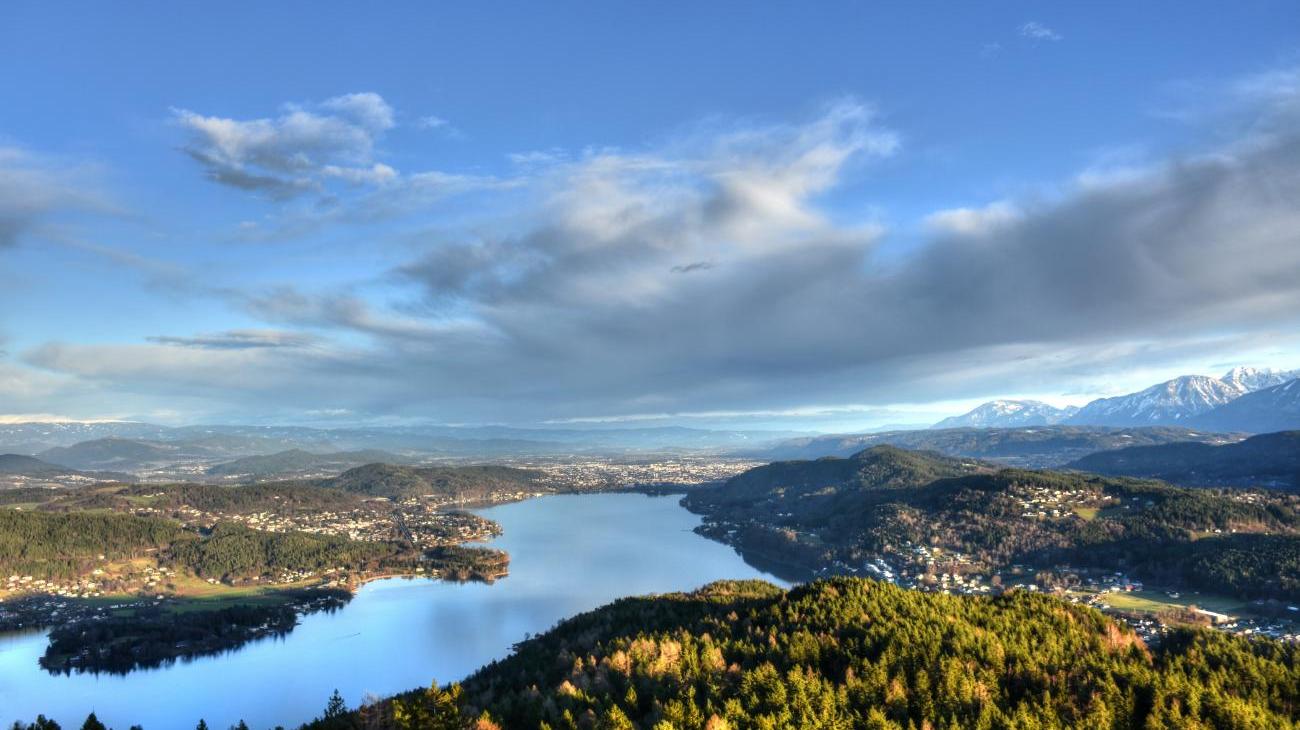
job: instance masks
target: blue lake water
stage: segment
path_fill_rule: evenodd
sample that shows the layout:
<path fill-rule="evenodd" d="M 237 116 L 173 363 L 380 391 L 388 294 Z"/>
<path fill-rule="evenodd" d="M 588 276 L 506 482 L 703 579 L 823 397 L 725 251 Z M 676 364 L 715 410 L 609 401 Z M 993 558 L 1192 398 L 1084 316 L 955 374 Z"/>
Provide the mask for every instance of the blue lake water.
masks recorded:
<path fill-rule="evenodd" d="M 39 712 L 75 729 L 90 711 L 116 730 L 139 724 L 147 730 L 192 729 L 201 716 L 213 730 L 225 729 L 243 719 L 255 730 L 294 726 L 319 714 L 335 687 L 353 707 L 368 694 L 383 696 L 410 688 L 459 679 L 493 659 L 504 657 L 526 634 L 543 632 L 561 619 L 625 596 L 691 589 L 722 578 L 761 578 L 784 585 L 781 581 L 745 563 L 732 549 L 692 533 L 700 519 L 679 506 L 677 498 L 622 494 L 552 496 L 480 510 L 503 526 L 504 534 L 492 543 L 511 554 L 510 576 L 493 584 L 453 584 L 420 579 L 391 579 L 366 584 L 348 606 L 333 614 L 307 615 L 288 637 L 262 640 L 226 654 L 120 676 L 79 674 L 52 676 L 37 667 L 47 641 L 41 632 L 0 635 L 0 725 L 7 726 L 15 720 L 31 721 Z"/>

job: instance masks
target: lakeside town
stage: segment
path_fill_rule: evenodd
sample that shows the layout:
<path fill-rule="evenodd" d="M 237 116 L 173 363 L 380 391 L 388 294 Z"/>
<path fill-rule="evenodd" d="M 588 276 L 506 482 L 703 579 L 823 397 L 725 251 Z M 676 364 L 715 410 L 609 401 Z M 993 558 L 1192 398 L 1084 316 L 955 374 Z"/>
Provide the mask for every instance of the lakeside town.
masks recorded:
<path fill-rule="evenodd" d="M 1244 636 L 1262 636 L 1286 642 L 1300 643 L 1300 606 L 1272 601 L 1229 601 L 1233 608 L 1220 611 L 1210 610 L 1197 602 L 1226 603 L 1222 598 L 1148 586 L 1140 580 L 1118 572 L 1080 570 L 1058 565 L 1047 571 L 1020 564 L 989 574 L 967 572 L 972 561 L 962 553 L 934 547 L 908 544 L 901 563 L 877 556 L 856 567 L 839 562 L 816 572 L 817 577 L 844 574 L 874 578 L 913 590 L 953 595 L 995 595 L 1018 590 L 1050 594 L 1073 603 L 1088 605 L 1125 622 L 1147 643 L 1157 642 L 1174 625 L 1195 625 Z"/>

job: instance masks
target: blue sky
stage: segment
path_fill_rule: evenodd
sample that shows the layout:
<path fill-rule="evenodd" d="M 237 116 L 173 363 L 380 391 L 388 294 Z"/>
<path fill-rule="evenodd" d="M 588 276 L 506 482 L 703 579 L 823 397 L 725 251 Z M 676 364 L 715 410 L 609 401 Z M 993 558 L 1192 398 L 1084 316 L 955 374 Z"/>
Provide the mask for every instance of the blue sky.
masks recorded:
<path fill-rule="evenodd" d="M 1031 396 L 1076 403 L 1187 371 L 1208 372 L 1240 363 L 1300 367 L 1295 330 L 1297 227 L 1283 200 L 1296 183 L 1292 141 L 1300 63 L 1300 8 L 1293 3 L 908 3 L 777 3 L 398 4 L 363 9 L 339 3 L 84 5 L 16 2 L 0 14 L 0 415 L 203 421 L 668 422 L 846 428 L 931 419 L 990 396 Z"/>

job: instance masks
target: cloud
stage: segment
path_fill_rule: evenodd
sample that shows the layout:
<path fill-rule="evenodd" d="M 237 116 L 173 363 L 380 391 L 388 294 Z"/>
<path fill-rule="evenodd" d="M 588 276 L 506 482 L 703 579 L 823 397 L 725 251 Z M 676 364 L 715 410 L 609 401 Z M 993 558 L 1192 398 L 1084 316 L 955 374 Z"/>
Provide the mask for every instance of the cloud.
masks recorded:
<path fill-rule="evenodd" d="M 697 261 L 682 265 L 675 265 L 669 270 L 674 273 L 679 273 L 683 274 L 698 271 L 704 271 L 714 268 L 716 264 L 709 261 Z"/>
<path fill-rule="evenodd" d="M 322 330 L 343 330 L 389 340 L 431 341 L 445 334 L 472 330 L 479 326 L 448 318 L 436 322 L 378 311 L 363 299 L 346 293 L 315 294 L 305 293 L 292 287 L 285 286 L 258 292 L 231 292 L 228 297 L 250 314 L 268 322 Z"/>
<path fill-rule="evenodd" d="M 328 358 L 326 354 L 304 349 L 289 357 L 276 348 L 208 348 L 159 344 L 141 345 L 92 345 L 51 342 L 24 353 L 24 362 L 41 369 L 76 376 L 85 383 L 107 385 L 127 391 L 154 395 L 173 395 L 223 397 L 222 393 L 238 392 L 244 397 L 260 398 L 277 391 L 292 393 L 295 378 L 307 379 L 313 363 Z"/>
<path fill-rule="evenodd" d="M 457 140 L 463 139 L 466 135 L 457 127 L 444 118 L 434 115 L 427 115 L 416 119 L 415 126 L 419 129 L 427 131 L 435 132 L 448 139 Z"/>
<path fill-rule="evenodd" d="M 20 148 L 0 146 L 0 249 L 15 246 L 27 235 L 51 235 L 61 221 L 80 214 L 112 214 L 117 210 L 97 189 L 92 171 L 82 167 L 70 167 L 40 158 Z"/>
<path fill-rule="evenodd" d="M 241 224 L 233 236 L 242 241 L 269 241 L 300 237 L 336 225 L 358 224 L 421 213 L 446 198 L 487 190 L 506 190 L 522 184 L 517 180 L 501 179 L 488 175 L 426 170 L 404 172 L 380 160 L 378 149 L 385 133 L 397 126 L 395 110 L 378 94 L 367 92 L 341 95 L 316 104 L 286 104 L 278 117 L 246 119 L 211 116 L 184 109 L 173 109 L 173 121 L 189 134 L 182 150 L 198 163 L 212 182 L 261 196 L 281 204 L 262 226 Z M 424 117 L 415 123 L 419 128 L 443 130 L 446 134 L 460 134 L 438 117 Z"/>
<path fill-rule="evenodd" d="M 569 161 L 570 157 L 568 152 L 558 147 L 545 150 L 533 150 L 525 152 L 511 153 L 507 155 L 507 159 L 513 164 L 524 167 L 535 166 L 546 166 Z"/>
<path fill-rule="evenodd" d="M 332 98 L 314 107 L 288 106 L 279 117 L 244 120 L 204 115 L 184 109 L 173 109 L 173 120 L 191 135 L 184 150 L 203 166 L 209 178 L 216 182 L 245 190 L 263 192 L 274 198 L 284 199 L 322 188 L 330 178 L 348 179 L 373 174 L 372 159 L 378 136 L 394 125 L 392 109 L 375 93 L 359 93 Z"/>
<path fill-rule="evenodd" d="M 645 149 L 594 149 L 545 167 L 529 183 L 529 206 L 506 226 L 444 231 L 391 273 L 387 302 L 351 292 L 275 288 L 231 297 L 242 313 L 281 328 L 329 338 L 314 347 L 208 348 L 177 342 L 124 346 L 56 344 L 23 353 L 24 362 L 115 388 L 204 394 L 249 408 L 320 408 L 320 392 L 330 392 L 330 405 L 359 413 L 414 414 L 443 420 L 506 421 L 631 418 L 639 414 L 814 414 L 816 403 L 891 404 L 966 397 L 992 391 L 1040 392 L 1053 379 L 1242 346 L 1300 326 L 1300 128 L 1286 103 L 1255 111 L 1261 122 L 1230 143 L 1146 164 L 1124 175 L 1065 182 L 1063 193 L 939 211 L 930 217 L 924 237 L 902 253 L 877 251 L 889 230 L 829 213 L 823 203 L 850 179 L 870 174 L 872 162 L 900 152 L 900 142 L 867 105 L 844 99 L 801 123 L 763 124 L 710 121 Z"/>
<path fill-rule="evenodd" d="M 1020 36 L 1036 42 L 1041 41 L 1050 41 L 1054 42 L 1062 40 L 1062 36 L 1052 29 L 1037 21 L 1028 21 L 1019 26 L 1018 31 Z"/>
<path fill-rule="evenodd" d="M 321 104 L 321 108 L 337 112 L 355 121 L 359 125 L 377 133 L 393 128 L 395 125 L 393 108 L 378 94 L 370 92 L 341 95 L 327 100 Z"/>
<path fill-rule="evenodd" d="M 156 336 L 145 338 L 150 342 L 158 344 L 207 349 L 301 348 L 315 344 L 319 338 L 304 333 L 269 330 L 230 330 L 230 331 L 192 336 Z"/>
<path fill-rule="evenodd" d="M 927 216 L 924 221 L 927 228 L 938 233 L 952 233 L 966 235 L 973 235 L 987 233 L 1017 220 L 1021 215 L 1015 206 L 1005 201 L 999 201 L 980 208 L 972 208 L 966 207 L 937 211 Z"/>
<path fill-rule="evenodd" d="M 828 400 L 849 393 L 895 398 L 922 397 L 921 386 L 955 392 L 975 381 L 1007 376 L 1006 362 L 1097 342 L 1150 339 L 1172 349 L 1190 331 L 1271 326 L 1295 320 L 1300 308 L 1300 213 L 1288 202 L 1300 195 L 1300 135 L 1285 132 L 1245 138 L 1229 146 L 1152 165 L 1141 174 L 1083 186 L 1051 201 L 1004 201 L 989 206 L 942 211 L 931 218 L 932 237 L 900 261 L 880 261 L 874 251 L 881 231 L 832 222 L 814 205 L 819 195 L 833 188 L 855 156 L 888 153 L 896 145 L 866 142 L 888 134 L 872 126 L 869 113 L 840 109 L 800 127 L 750 130 L 683 145 L 699 155 L 600 153 L 556 171 L 555 189 L 533 230 L 516 237 L 439 246 L 399 273 L 424 286 L 431 305 L 467 313 L 497 337 L 458 351 L 474 367 L 442 373 L 462 389 L 474 381 L 500 383 L 516 377 L 547 384 L 557 400 L 635 412 L 642 401 L 698 411 L 698 404 L 741 405 L 773 399 L 773 389 Z M 685 261 L 718 261 L 708 278 L 666 275 Z M 988 368 L 972 362 L 992 357 Z"/>

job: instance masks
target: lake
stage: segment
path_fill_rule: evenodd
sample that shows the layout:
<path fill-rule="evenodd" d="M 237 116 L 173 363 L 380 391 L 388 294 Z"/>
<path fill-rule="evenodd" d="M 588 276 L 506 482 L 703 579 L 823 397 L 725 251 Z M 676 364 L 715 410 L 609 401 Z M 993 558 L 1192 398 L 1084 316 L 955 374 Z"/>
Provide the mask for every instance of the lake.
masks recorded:
<path fill-rule="evenodd" d="M 514 643 L 552 627 L 558 620 L 629 595 L 686 590 L 723 578 L 763 578 L 784 586 L 783 582 L 745 563 L 730 547 L 705 539 L 691 531 L 701 520 L 678 505 L 678 497 L 652 497 L 636 494 L 555 495 L 479 510 L 479 514 L 501 523 L 505 533 L 491 544 L 511 553 L 510 576 L 493 584 L 454 584 L 421 579 L 389 579 L 365 584 L 347 607 L 335 613 L 308 615 L 287 637 L 257 641 L 232 652 L 125 675 L 50 675 L 36 665 L 47 643 L 43 632 L 0 635 L 0 725 L 31 721 L 40 712 L 69 728 L 78 728 L 89 711 L 117 730 L 139 723 L 147 730 L 189 729 L 202 717 L 213 730 L 221 730 L 243 719 L 255 730 L 281 725 L 291 728 L 319 714 L 335 687 L 353 708 L 367 695 L 383 696 L 415 687 L 460 679 L 489 661 L 506 656 Z"/>

